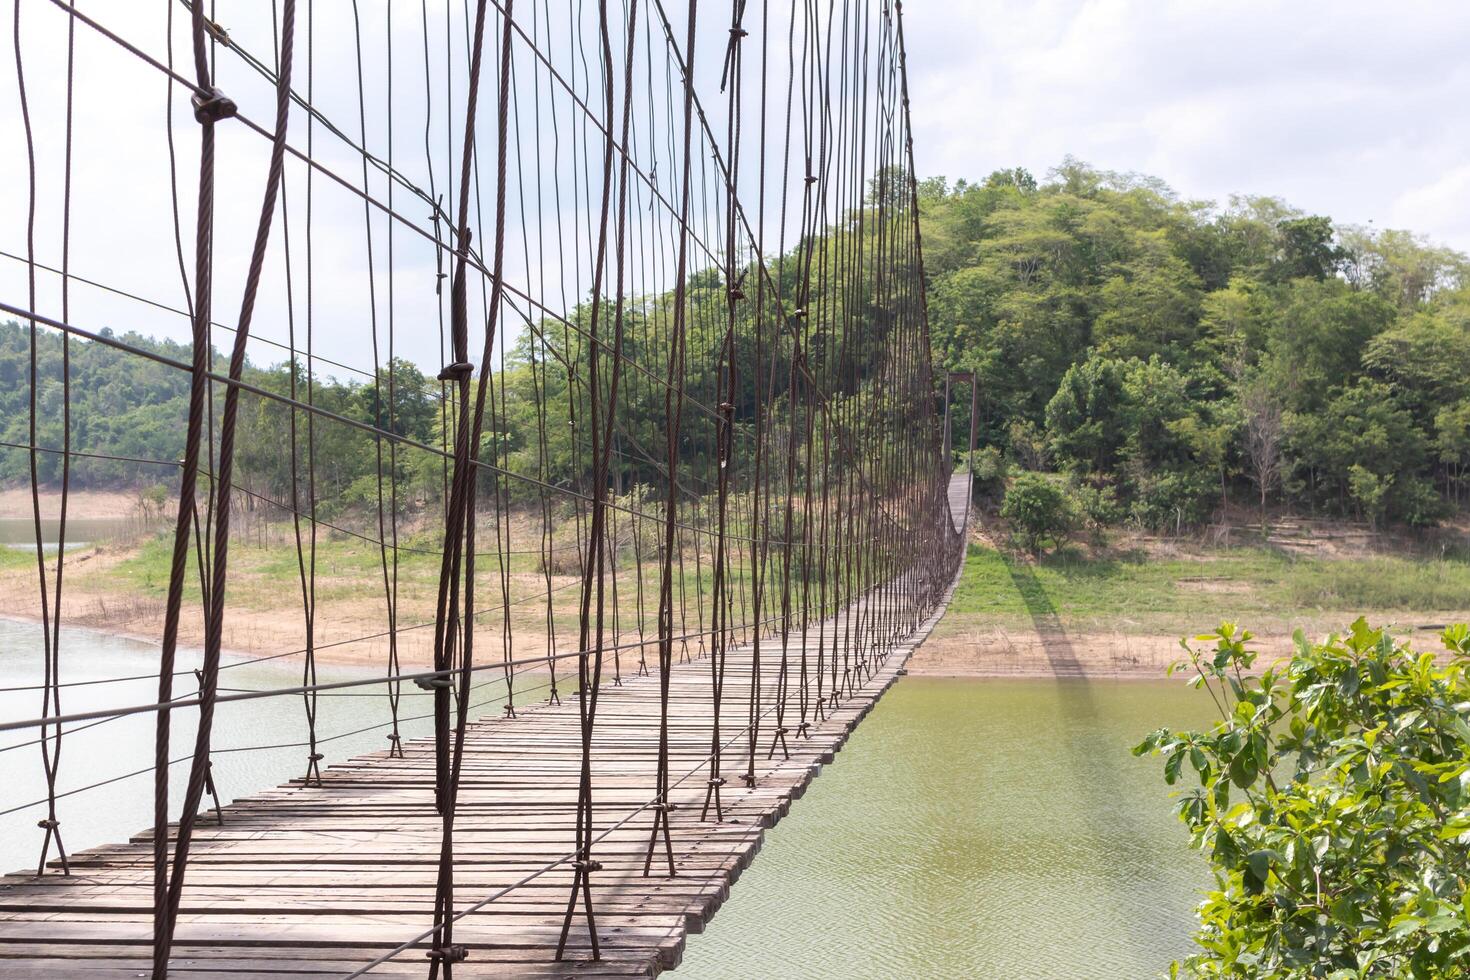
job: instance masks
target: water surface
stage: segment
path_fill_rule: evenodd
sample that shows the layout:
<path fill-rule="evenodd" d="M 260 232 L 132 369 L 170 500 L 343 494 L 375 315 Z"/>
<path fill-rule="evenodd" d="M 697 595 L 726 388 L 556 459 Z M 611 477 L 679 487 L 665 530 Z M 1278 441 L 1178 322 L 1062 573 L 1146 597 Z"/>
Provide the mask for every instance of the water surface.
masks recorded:
<path fill-rule="evenodd" d="M 148 713 L 68 726 L 62 744 L 56 789 L 66 795 L 57 802 L 63 837 L 69 851 L 122 840 L 152 823 L 153 764 L 155 715 Z M 307 754 L 305 712 L 301 695 L 219 704 L 213 726 L 213 773 L 223 803 L 304 775 Z M 113 678 L 134 678 L 116 683 L 71 685 L 62 689 L 62 712 L 71 713 L 157 702 L 159 645 L 84 629 L 63 627 L 60 647 L 62 680 L 68 684 Z M 33 804 L 47 796 L 36 729 L 0 733 L 0 873 L 36 866 L 43 834 L 36 824 L 46 810 Z M 387 747 L 389 712 L 382 683 L 319 694 L 316 728 L 327 763 Z M 42 712 L 41 691 L 13 689 L 38 684 L 42 677 L 41 627 L 37 624 L 0 618 L 0 721 L 38 718 Z M 220 676 L 221 692 L 288 688 L 302 684 L 302 665 L 297 657 L 251 664 L 227 655 Z M 179 762 L 193 752 L 197 707 L 176 711 L 171 733 L 171 814 L 178 814 L 190 766 Z M 407 683 L 400 704 L 404 737 L 428 733 L 431 696 Z M 186 648 L 178 651 L 174 696 L 193 696 L 198 684 L 190 671 L 200 665 L 200 651 Z M 318 667 L 317 681 L 323 683 L 382 675 L 384 668 Z M 477 700 L 498 694 L 498 682 L 486 681 L 476 693 Z M 119 775 L 117 782 L 88 788 Z"/>
<path fill-rule="evenodd" d="M 1152 727 L 1202 725 L 1210 721 L 1208 698 L 1174 683 L 1061 680 L 969 680 L 906 678 L 889 693 L 776 829 L 704 934 L 691 937 L 679 976 L 692 980 L 750 980 L 754 978 L 952 978 L 1132 980 L 1165 974 L 1171 961 L 1186 953 L 1198 892 L 1209 880 L 1201 858 L 1187 849 L 1155 760 L 1135 760 L 1128 751 Z"/>
<path fill-rule="evenodd" d="M 66 523 L 66 546 L 68 551 L 138 533 L 146 525 L 136 518 L 124 517 L 90 518 L 69 517 Z M 36 548 L 35 525 L 32 517 L 28 514 L 20 517 L 0 517 L 0 547 L 35 552 Z M 42 547 L 47 554 L 54 554 L 59 540 L 60 526 L 57 517 L 43 517 L 41 524 Z"/>

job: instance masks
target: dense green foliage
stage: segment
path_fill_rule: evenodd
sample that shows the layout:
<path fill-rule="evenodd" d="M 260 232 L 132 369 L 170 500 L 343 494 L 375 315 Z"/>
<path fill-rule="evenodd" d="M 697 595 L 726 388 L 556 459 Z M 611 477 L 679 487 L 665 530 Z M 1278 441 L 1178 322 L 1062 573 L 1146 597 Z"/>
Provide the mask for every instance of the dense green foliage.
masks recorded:
<path fill-rule="evenodd" d="M 1044 541 L 1049 540 L 1059 548 L 1064 546 L 1077 525 L 1071 497 L 1055 482 L 1038 473 L 1023 473 L 1016 477 L 1005 492 L 1000 513 L 1017 531 L 1027 549 L 1033 553 L 1039 553 Z"/>
<path fill-rule="evenodd" d="M 1284 978 L 1450 977 L 1470 974 L 1470 633 L 1462 624 L 1443 633 L 1447 664 L 1357 620 L 1346 635 L 1311 645 L 1298 633 L 1294 657 L 1253 676 L 1257 658 L 1248 633 L 1226 623 L 1177 665 L 1213 696 L 1223 718 L 1210 732 L 1157 730 L 1134 751 L 1163 755 L 1166 783 L 1199 783 L 1181 794 L 1179 814 L 1215 871 L 1216 885 L 1200 907 L 1199 951 L 1183 963 L 1185 973 L 1199 977 Z"/>
<path fill-rule="evenodd" d="M 1171 529 L 1204 520 L 1231 497 L 1377 521 L 1431 522 L 1460 504 L 1470 443 L 1470 261 L 1406 233 L 1339 226 L 1270 198 L 1234 198 L 1226 208 L 1180 199 L 1156 179 L 1098 172 L 1069 159 L 1042 185 L 1024 171 L 998 171 L 980 184 L 927 181 L 921 189 L 933 340 L 940 364 L 979 374 L 981 444 L 999 446 L 1025 468 L 1064 471 L 1081 483 L 1114 489 L 1124 515 L 1142 526 Z"/>
<path fill-rule="evenodd" d="M 72 379 L 71 427 L 74 447 L 96 452 L 150 459 L 175 460 L 182 454 L 183 438 L 181 423 L 189 391 L 186 374 L 144 358 L 126 358 L 101 345 L 72 342 L 69 351 Z M 30 403 L 30 332 L 14 323 L 0 322 L 0 440 L 12 445 L 29 445 Z M 165 478 L 164 467 L 119 461 L 78 460 L 73 472 L 80 486 L 136 485 Z M 58 448 L 62 446 L 63 386 L 43 383 L 37 397 L 37 445 Z M 59 377 L 63 352 L 61 339 L 49 330 L 37 331 L 38 374 L 43 378 Z M 28 454 L 12 448 L 0 448 L 0 484 L 29 480 Z M 189 359 L 188 347 L 128 334 L 119 339 L 177 359 Z M 44 453 L 36 461 L 41 482 L 51 484 L 59 478 L 61 457 Z"/>
<path fill-rule="evenodd" d="M 52 450 L 63 447 L 65 389 L 62 383 L 62 356 L 69 356 L 71 447 L 81 454 L 72 461 L 72 485 L 83 488 L 174 486 L 176 462 L 183 452 L 189 390 L 186 371 L 98 343 L 72 340 L 65 352 L 61 336 L 43 328 L 35 332 L 37 375 L 36 445 Z M 319 376 L 309 391 L 300 372 L 295 379 L 294 396 L 334 415 L 365 423 L 382 413 L 384 427 L 412 440 L 434 440 L 438 425 L 437 390 L 412 363 L 395 362 L 392 425 L 388 421 L 386 370 L 379 391 L 370 383 Z M 296 412 L 298 451 L 304 461 L 308 439 L 315 445 L 317 497 L 325 501 L 349 500 L 364 493 L 366 481 L 376 488 L 376 455 L 371 435 L 348 425 L 319 418 L 309 427 L 306 412 Z M 245 487 L 281 500 L 289 498 L 291 412 L 279 402 L 248 394 L 242 398 L 236 461 Z M 10 446 L 0 452 L 0 483 L 29 481 L 29 453 L 14 446 L 29 444 L 31 330 L 15 323 L 0 323 L 0 439 Z M 294 393 L 289 364 L 266 367 L 246 364 L 244 382 L 288 397 Z M 188 346 L 129 333 L 117 339 L 186 364 L 191 359 Z M 51 451 L 37 456 L 37 475 L 44 486 L 59 483 L 63 457 Z M 214 385 L 215 419 L 223 399 L 223 385 Z M 217 352 L 214 370 L 223 374 L 227 366 Z M 406 486 L 413 484 L 412 474 L 404 473 Z"/>

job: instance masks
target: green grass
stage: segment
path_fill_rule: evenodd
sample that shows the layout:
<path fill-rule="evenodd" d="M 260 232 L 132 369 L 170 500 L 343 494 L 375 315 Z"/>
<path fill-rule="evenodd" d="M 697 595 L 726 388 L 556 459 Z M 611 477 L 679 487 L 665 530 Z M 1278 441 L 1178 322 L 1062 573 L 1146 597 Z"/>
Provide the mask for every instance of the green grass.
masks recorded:
<path fill-rule="evenodd" d="M 1288 583 L 1290 600 L 1301 607 L 1349 610 L 1354 608 L 1420 611 L 1441 611 L 1462 610 L 1470 606 L 1470 564 L 1461 561 L 1445 560 L 1412 561 L 1395 558 L 1373 558 L 1354 561 L 1322 561 L 1303 563 Z"/>
<path fill-rule="evenodd" d="M 1032 561 L 973 544 L 950 610 L 957 614 L 1008 622 L 1055 618 L 1070 622 L 1101 622 L 1120 628 L 1137 621 L 1176 623 L 1188 629 L 1208 628 L 1223 618 L 1250 623 L 1253 617 L 1293 617 L 1303 613 L 1442 612 L 1470 608 L 1470 562 L 1440 559 L 1418 561 L 1394 556 L 1353 559 L 1295 558 L 1262 548 L 1232 548 L 1192 557 L 1161 559 L 1138 555 L 1089 559 L 1072 552 Z"/>

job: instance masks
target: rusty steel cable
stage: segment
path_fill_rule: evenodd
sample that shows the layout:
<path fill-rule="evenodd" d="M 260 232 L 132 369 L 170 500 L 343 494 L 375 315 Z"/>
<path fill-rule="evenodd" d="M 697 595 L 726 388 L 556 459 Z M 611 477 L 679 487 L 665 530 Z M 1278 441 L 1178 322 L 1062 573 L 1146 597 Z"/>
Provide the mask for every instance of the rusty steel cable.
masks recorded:
<path fill-rule="evenodd" d="M 359 974 L 418 945 L 431 975 L 449 977 L 471 950 L 455 925 L 554 866 L 570 874 L 556 956 L 573 960 L 606 952 L 596 917 L 598 845 L 610 831 L 598 806 L 598 704 L 606 680 L 656 673 L 658 716 L 646 718 L 648 799 L 613 824 L 647 829 L 644 874 L 685 874 L 672 845 L 684 821 L 726 819 L 737 771 L 749 787 L 872 678 L 886 654 L 936 608 L 964 542 L 946 515 L 948 395 L 938 400 L 930 355 L 900 7 L 850 1 L 772 8 L 736 0 L 701 34 L 696 1 L 672 18 L 660 0 L 583 0 L 447 4 L 440 20 L 422 2 L 407 40 L 423 53 L 423 165 L 395 148 L 395 104 L 404 94 L 390 10 L 386 48 L 354 2 L 351 27 L 273 3 L 269 55 L 233 43 L 197 2 L 187 4 L 192 77 L 63 0 L 51 1 L 69 17 L 159 71 L 168 90 L 192 95 L 201 138 L 191 271 L 169 97 L 165 107 L 175 262 L 184 299 L 160 304 L 149 287 L 74 278 L 63 232 L 60 317 L 36 296 L 37 248 L 27 241 L 28 303 L 0 302 L 31 327 L 31 433 L 13 447 L 29 456 L 43 623 L 41 713 L 0 730 L 38 729 L 44 755 L 49 813 L 89 787 L 56 792 L 58 736 L 135 714 L 155 713 L 154 766 L 97 783 L 154 773 L 154 976 L 165 971 L 201 801 L 223 820 L 210 753 L 306 749 L 302 788 L 322 785 L 323 744 L 382 728 L 399 756 L 400 721 L 430 721 L 437 834 L 434 908 L 421 934 L 358 969 Z M 60 677 L 65 510 L 73 460 L 96 458 L 159 467 L 178 488 L 155 702 L 63 714 L 61 691 L 127 679 Z M 488 895 L 456 901 L 456 832 L 473 710 L 498 702 L 514 727 L 516 700 L 543 691 L 556 703 L 560 660 L 576 673 L 577 784 L 566 857 Z M 62 405 L 70 411 L 71 351 L 85 346 L 188 373 L 189 402 L 179 461 L 78 443 L 70 413 L 49 447 L 35 424 L 43 379 L 38 338 L 60 334 Z M 237 524 L 232 499 L 262 507 L 293 547 L 302 645 L 225 663 L 227 596 Z M 226 123 L 271 146 L 263 202 L 236 322 L 216 322 L 215 195 L 240 193 L 216 176 L 217 128 Z M 187 315 L 194 348 L 189 361 L 73 321 L 72 282 Z M 348 234 L 366 252 L 365 282 L 352 294 L 354 354 L 322 350 L 328 241 L 318 227 L 326 194 L 361 216 Z M 212 714 L 221 703 L 300 695 L 299 733 L 214 748 Z M 372 624 L 342 631 L 327 615 L 327 546 L 371 551 Z M 284 478 L 252 485 L 237 450 L 241 413 L 257 406 L 280 419 Z M 342 31 L 351 121 L 318 102 L 315 30 Z M 360 680 L 320 683 L 316 660 L 327 649 L 386 641 L 387 664 Z M 198 591 L 205 654 L 196 696 L 174 692 L 184 606 Z M 276 95 L 275 125 L 255 123 L 219 91 L 218 60 Z M 332 734 L 317 731 L 320 697 L 383 698 L 384 720 Z M 220 688 L 222 669 L 288 656 L 301 657 L 300 685 Z M 53 562 L 42 553 L 41 462 L 61 465 L 62 543 Z M 409 382 L 400 376 L 401 332 L 410 323 L 440 352 L 438 378 Z M 680 717 L 712 711 L 707 756 L 678 776 Z M 348 508 L 321 475 L 339 451 L 362 454 L 365 476 Z M 281 339 L 252 336 L 251 317 L 261 291 L 281 291 Z M 193 752 L 170 758 L 170 717 L 199 709 Z M 361 412 L 321 396 L 332 371 L 356 374 Z M 169 768 L 189 767 L 177 836 L 169 838 Z M 286 356 L 281 383 L 265 383 L 245 357 L 267 347 Z M 421 394 L 436 423 L 420 430 L 402 425 L 399 396 Z M 433 711 L 401 716 L 404 680 L 424 689 Z M 432 629 L 432 662 L 409 662 L 406 635 Z M 424 604 L 409 557 L 429 556 L 438 568 Z M 673 792 L 698 775 L 704 804 L 696 815 Z M 718 79 L 724 118 L 707 113 L 699 88 Z M 292 88 L 292 47 L 304 47 L 305 87 Z M 232 337 L 226 367 L 215 360 L 215 329 Z M 70 218 L 70 88 L 64 216 Z M 726 687 L 726 664 L 739 647 L 742 673 Z M 305 137 L 286 138 L 291 113 L 304 117 Z M 16 73 L 24 110 L 25 71 L 17 39 Z M 540 687 L 519 682 L 528 671 L 550 672 Z M 702 656 L 710 662 L 685 675 L 677 665 Z M 403 622 L 432 603 L 430 622 Z"/>

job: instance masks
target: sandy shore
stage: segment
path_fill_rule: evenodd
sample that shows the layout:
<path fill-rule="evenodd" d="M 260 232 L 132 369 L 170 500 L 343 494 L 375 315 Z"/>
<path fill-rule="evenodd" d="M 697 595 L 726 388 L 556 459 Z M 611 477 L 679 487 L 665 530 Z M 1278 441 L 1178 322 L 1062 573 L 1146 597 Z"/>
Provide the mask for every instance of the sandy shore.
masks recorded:
<path fill-rule="evenodd" d="M 910 675 L 967 677 L 1124 677 L 1143 679 L 1163 678 L 1168 665 L 1183 655 L 1175 637 L 1116 634 L 1057 634 L 1044 636 L 1035 631 L 993 629 L 969 631 L 959 636 L 933 636 L 916 650 L 908 665 Z"/>
<path fill-rule="evenodd" d="M 281 662 L 304 661 L 305 635 L 304 616 L 299 606 L 274 610 L 227 609 L 221 646 L 229 655 L 245 658 L 280 655 Z M 115 595 L 79 594 L 74 590 L 64 595 L 63 624 L 157 645 L 162 634 L 164 602 L 153 600 L 128 601 Z M 355 617 L 317 618 L 315 656 L 317 663 L 344 666 L 376 666 L 387 663 L 390 650 L 380 601 L 377 609 Z M 431 669 L 433 658 L 433 623 L 417 622 L 399 626 L 397 655 L 403 670 Z M 545 634 L 516 632 L 510 636 L 510 658 L 519 661 L 546 655 Z M 201 611 L 186 604 L 179 626 L 179 645 L 200 648 L 205 643 Z M 498 623 L 477 630 L 479 655 L 499 662 L 505 648 Z M 11 603 L 0 587 L 0 619 L 36 623 L 41 619 L 34 603 Z M 624 662 L 637 666 L 637 650 L 623 652 Z"/>
<path fill-rule="evenodd" d="M 1186 657 L 1176 635 L 1111 632 L 1043 632 L 1032 629 L 977 629 L 932 637 L 915 650 L 909 665 L 910 675 L 964 677 L 1088 677 L 1150 680 L 1164 678 L 1169 665 Z M 1286 630 L 1266 630 L 1254 633 L 1251 646 L 1261 653 L 1260 664 L 1291 656 L 1294 639 Z M 1392 632 L 1410 639 L 1416 650 L 1440 652 L 1437 630 L 1405 627 L 1390 627 Z M 1308 637 L 1321 638 L 1333 630 L 1342 631 L 1348 623 L 1307 621 L 1300 625 Z M 1368 615 L 1371 624 L 1392 623 L 1392 617 Z M 1443 622 L 1463 620 L 1462 615 L 1442 618 Z"/>
<path fill-rule="evenodd" d="M 68 517 L 82 519 L 109 519 L 130 518 L 138 515 L 138 498 L 136 494 L 118 491 L 78 490 L 69 491 L 67 502 Z M 33 515 L 32 491 L 26 486 L 0 489 L 0 519 L 31 519 Z M 59 490 L 47 489 L 40 492 L 42 519 L 54 519 L 59 516 L 61 497 Z"/>
<path fill-rule="evenodd" d="M 952 636 L 933 636 L 916 649 L 907 667 L 910 676 L 981 678 L 1086 678 L 1136 680 L 1163 680 L 1169 665 L 1184 657 L 1178 637 L 1099 632 L 1043 635 L 1035 631 L 991 629 Z M 303 660 L 304 630 L 300 610 L 284 609 L 276 611 L 240 610 L 227 613 L 223 648 L 230 657 L 249 658 L 278 654 L 284 664 Z M 387 637 L 364 635 L 384 629 L 381 618 L 365 612 L 363 618 L 318 622 L 317 663 L 341 666 L 381 666 L 388 661 Z M 102 603 L 94 595 L 75 607 L 68 601 L 66 623 L 156 645 L 162 632 L 161 603 L 121 618 L 118 605 Z M 432 624 L 409 624 L 399 631 L 398 654 L 403 670 L 428 669 L 432 663 Z M 510 658 L 529 661 L 547 653 L 544 633 L 516 631 L 510 638 Z M 1286 633 L 1258 634 L 1252 645 L 1262 652 L 1262 663 L 1291 655 L 1292 638 Z M 480 656 L 497 663 L 504 657 L 499 627 L 479 631 Z M 197 616 L 186 613 L 180 629 L 181 645 L 202 647 L 203 631 Z M 0 618 L 36 623 L 36 611 L 6 606 Z M 620 656 L 623 674 L 637 671 L 638 650 L 623 649 Z M 1414 634 L 1416 649 L 1438 650 L 1437 638 L 1427 631 Z M 624 636 L 623 644 L 633 644 L 635 637 Z M 566 675 L 571 663 L 557 672 Z M 1326 627 L 1309 635 L 1326 634 Z"/>

